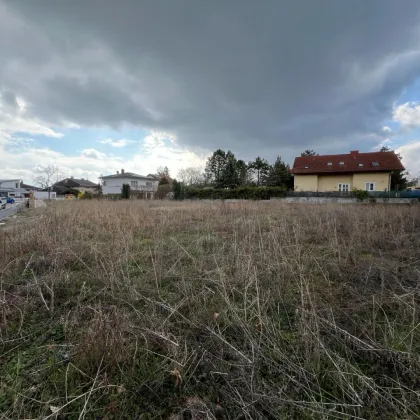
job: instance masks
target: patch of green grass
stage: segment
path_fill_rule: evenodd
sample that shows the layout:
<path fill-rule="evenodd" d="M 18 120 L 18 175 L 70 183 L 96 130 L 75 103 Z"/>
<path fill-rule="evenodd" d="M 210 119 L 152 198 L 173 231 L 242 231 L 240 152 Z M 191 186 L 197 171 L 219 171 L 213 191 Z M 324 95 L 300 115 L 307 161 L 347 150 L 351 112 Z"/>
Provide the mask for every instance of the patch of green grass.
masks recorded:
<path fill-rule="evenodd" d="M 160 203 L 157 210 L 152 202 L 81 202 L 57 204 L 23 235 L 13 235 L 7 243 L 7 253 L 0 255 L 2 303 L 0 310 L 0 410 L 5 418 L 121 419 L 126 418 L 294 418 L 299 419 L 374 418 L 415 418 L 419 413 L 419 303 L 415 289 L 419 279 L 420 215 L 415 207 L 317 206 L 306 207 L 267 203 Z M 63 231 L 62 225 L 73 227 Z"/>

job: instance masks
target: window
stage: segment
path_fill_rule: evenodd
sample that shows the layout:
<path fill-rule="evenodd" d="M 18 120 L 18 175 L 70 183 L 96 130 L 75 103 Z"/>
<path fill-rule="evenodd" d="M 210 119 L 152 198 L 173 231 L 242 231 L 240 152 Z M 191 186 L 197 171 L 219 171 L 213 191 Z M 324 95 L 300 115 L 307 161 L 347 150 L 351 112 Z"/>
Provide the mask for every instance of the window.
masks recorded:
<path fill-rule="evenodd" d="M 106 186 L 106 181 L 104 179 L 103 183 L 103 186 Z"/>
<path fill-rule="evenodd" d="M 379 163 L 377 162 L 372 162 L 372 166 L 377 167 L 379 166 Z"/>
<path fill-rule="evenodd" d="M 148 181 L 146 182 L 146 186 L 151 186 L 154 184 L 152 182 Z"/>
<path fill-rule="evenodd" d="M 366 182 L 365 185 L 365 190 L 368 191 L 375 191 L 375 183 L 371 182 Z"/>
<path fill-rule="evenodd" d="M 310 167 L 307 165 L 305 165 L 304 168 L 307 169 Z"/>
<path fill-rule="evenodd" d="M 137 188 L 138 186 L 138 181 L 131 181 L 131 188 Z"/>
<path fill-rule="evenodd" d="M 19 188 L 19 182 L 16 183 L 16 188 Z"/>
<path fill-rule="evenodd" d="M 344 162 L 339 162 L 339 165 L 344 165 Z"/>
<path fill-rule="evenodd" d="M 339 183 L 338 186 L 338 190 L 339 192 L 348 193 L 350 190 L 350 184 L 346 183 Z"/>
<path fill-rule="evenodd" d="M 327 164 L 328 166 L 332 166 L 332 162 L 328 162 Z"/>
<path fill-rule="evenodd" d="M 359 163 L 359 167 L 363 167 L 363 163 Z"/>

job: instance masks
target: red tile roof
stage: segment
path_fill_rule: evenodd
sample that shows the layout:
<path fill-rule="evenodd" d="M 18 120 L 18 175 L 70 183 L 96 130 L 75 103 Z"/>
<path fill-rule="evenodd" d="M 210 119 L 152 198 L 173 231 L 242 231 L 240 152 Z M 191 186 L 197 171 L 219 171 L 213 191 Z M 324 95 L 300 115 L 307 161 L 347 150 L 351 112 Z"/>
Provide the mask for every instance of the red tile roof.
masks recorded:
<path fill-rule="evenodd" d="M 400 170 L 405 170 L 398 157 L 394 152 L 383 152 L 361 153 L 357 151 L 353 151 L 348 154 L 311 156 L 305 157 L 296 157 L 291 172 L 295 174 L 306 174 L 356 172 L 374 172 Z"/>

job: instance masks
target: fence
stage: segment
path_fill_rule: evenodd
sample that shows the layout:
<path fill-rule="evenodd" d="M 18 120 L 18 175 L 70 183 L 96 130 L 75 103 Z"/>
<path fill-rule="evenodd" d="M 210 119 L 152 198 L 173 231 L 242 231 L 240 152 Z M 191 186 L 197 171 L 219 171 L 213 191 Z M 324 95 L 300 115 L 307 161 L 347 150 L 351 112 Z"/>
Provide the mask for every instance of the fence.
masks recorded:
<path fill-rule="evenodd" d="M 353 191 L 336 191 L 330 192 L 308 191 L 286 191 L 286 197 L 314 197 L 347 198 L 357 198 L 357 193 Z M 420 198 L 420 190 L 409 190 L 405 191 L 368 191 L 369 197 L 378 198 Z"/>

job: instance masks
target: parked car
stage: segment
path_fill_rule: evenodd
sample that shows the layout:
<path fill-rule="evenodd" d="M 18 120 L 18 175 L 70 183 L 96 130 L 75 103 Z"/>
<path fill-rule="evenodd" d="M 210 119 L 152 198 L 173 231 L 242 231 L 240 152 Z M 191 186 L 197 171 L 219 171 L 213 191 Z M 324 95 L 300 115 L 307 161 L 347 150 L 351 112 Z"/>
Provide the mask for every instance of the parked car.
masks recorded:
<path fill-rule="evenodd" d="M 7 200 L 8 198 L 3 196 L 1 197 L 0 198 L 0 210 L 2 210 L 6 208 Z"/>
<path fill-rule="evenodd" d="M 15 199 L 12 197 L 8 197 L 7 199 L 7 203 L 9 204 L 13 204 L 15 203 Z"/>

